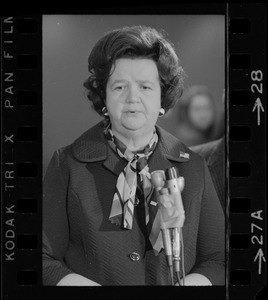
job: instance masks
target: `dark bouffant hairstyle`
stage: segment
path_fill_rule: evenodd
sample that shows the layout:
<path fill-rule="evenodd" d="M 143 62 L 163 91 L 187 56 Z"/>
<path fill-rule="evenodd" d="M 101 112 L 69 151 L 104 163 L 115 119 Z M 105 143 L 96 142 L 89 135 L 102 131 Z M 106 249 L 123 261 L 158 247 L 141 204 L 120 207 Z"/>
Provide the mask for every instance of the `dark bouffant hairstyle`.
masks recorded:
<path fill-rule="evenodd" d="M 183 90 L 183 86 L 184 72 L 181 66 L 178 58 L 171 43 L 165 39 L 163 34 L 150 27 L 140 26 L 134 26 L 130 27 L 124 27 L 121 29 L 113 30 L 109 32 L 97 42 L 90 55 L 88 61 L 88 69 L 90 74 L 84 85 L 87 90 L 87 97 L 93 104 L 94 109 L 102 116 L 102 110 L 105 105 L 106 93 L 106 84 L 112 72 L 112 68 L 116 60 L 120 58 L 148 58 L 154 60 L 156 63 L 160 79 L 161 93 L 161 105 L 166 111 L 173 107 L 182 94 Z"/>

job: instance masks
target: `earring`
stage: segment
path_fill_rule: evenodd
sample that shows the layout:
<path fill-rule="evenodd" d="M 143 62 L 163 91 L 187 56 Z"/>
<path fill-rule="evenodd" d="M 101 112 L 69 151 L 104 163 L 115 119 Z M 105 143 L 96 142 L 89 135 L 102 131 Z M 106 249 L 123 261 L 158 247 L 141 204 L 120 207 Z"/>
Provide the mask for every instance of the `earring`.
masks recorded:
<path fill-rule="evenodd" d="M 160 108 L 159 115 L 160 117 L 164 115 L 165 113 L 165 109 L 164 108 Z"/>
<path fill-rule="evenodd" d="M 108 115 L 107 107 L 104 106 L 102 110 L 102 113 L 106 118 Z"/>

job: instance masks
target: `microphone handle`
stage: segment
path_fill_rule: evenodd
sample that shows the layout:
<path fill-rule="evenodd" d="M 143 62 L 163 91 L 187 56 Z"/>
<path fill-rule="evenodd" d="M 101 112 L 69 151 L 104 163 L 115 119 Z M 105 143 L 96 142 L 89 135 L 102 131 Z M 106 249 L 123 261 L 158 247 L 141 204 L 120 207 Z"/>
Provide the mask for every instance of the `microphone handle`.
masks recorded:
<path fill-rule="evenodd" d="M 161 229 L 162 233 L 163 242 L 166 255 L 168 266 L 170 271 L 171 283 L 173 285 L 174 285 L 173 272 L 173 262 L 172 251 L 172 247 L 170 231 L 169 229 Z"/>
<path fill-rule="evenodd" d="M 180 263 L 181 255 L 180 246 L 181 238 L 180 233 L 180 229 L 178 228 L 172 228 L 172 257 L 173 255 L 174 266 L 175 272 L 180 272 Z"/>

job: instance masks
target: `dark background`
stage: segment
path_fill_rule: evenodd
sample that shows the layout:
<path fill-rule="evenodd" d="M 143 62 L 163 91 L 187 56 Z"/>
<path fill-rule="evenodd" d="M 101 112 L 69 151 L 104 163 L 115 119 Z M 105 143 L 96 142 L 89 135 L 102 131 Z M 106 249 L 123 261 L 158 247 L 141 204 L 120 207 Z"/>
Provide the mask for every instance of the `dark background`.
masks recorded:
<path fill-rule="evenodd" d="M 222 96 L 225 84 L 224 80 L 225 74 L 225 15 L 43 15 L 43 163 L 43 169 L 44 173 L 54 151 L 73 142 L 79 135 L 102 119 L 92 108 L 86 96 L 86 91 L 83 84 L 87 77 L 87 59 L 92 48 L 104 33 L 113 29 L 131 25 L 144 25 L 153 27 L 159 30 L 164 29 L 168 34 L 168 38 L 174 45 L 182 65 L 187 75 L 185 83 L 185 88 L 198 84 L 207 86 L 218 105 L 218 110 L 222 110 Z M 161 125 L 172 122 L 167 116 L 161 119 Z"/>

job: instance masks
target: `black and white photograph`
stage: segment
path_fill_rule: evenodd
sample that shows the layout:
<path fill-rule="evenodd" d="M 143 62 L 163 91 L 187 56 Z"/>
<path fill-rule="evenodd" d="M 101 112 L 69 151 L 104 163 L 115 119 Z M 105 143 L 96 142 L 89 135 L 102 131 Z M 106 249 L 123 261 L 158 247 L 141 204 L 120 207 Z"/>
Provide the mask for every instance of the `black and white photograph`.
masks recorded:
<path fill-rule="evenodd" d="M 62 3 L 60 9 L 29 5 L 5 5 L 1 12 L 1 253 L 1 297 L 6 300 L 20 299 L 81 300 L 88 299 L 133 300 L 138 298 L 151 299 L 208 300 L 264 299 L 267 284 L 266 195 L 267 170 L 266 93 L 266 3 L 166 3 L 106 2 L 88 2 L 89 8 Z"/>
<path fill-rule="evenodd" d="M 226 128 L 225 119 L 226 61 L 225 16 L 218 14 L 138 15 L 50 15 L 42 16 L 43 132 L 42 281 L 43 286 L 225 286 L 226 282 L 226 241 L 225 214 L 226 203 L 225 148 Z"/>

